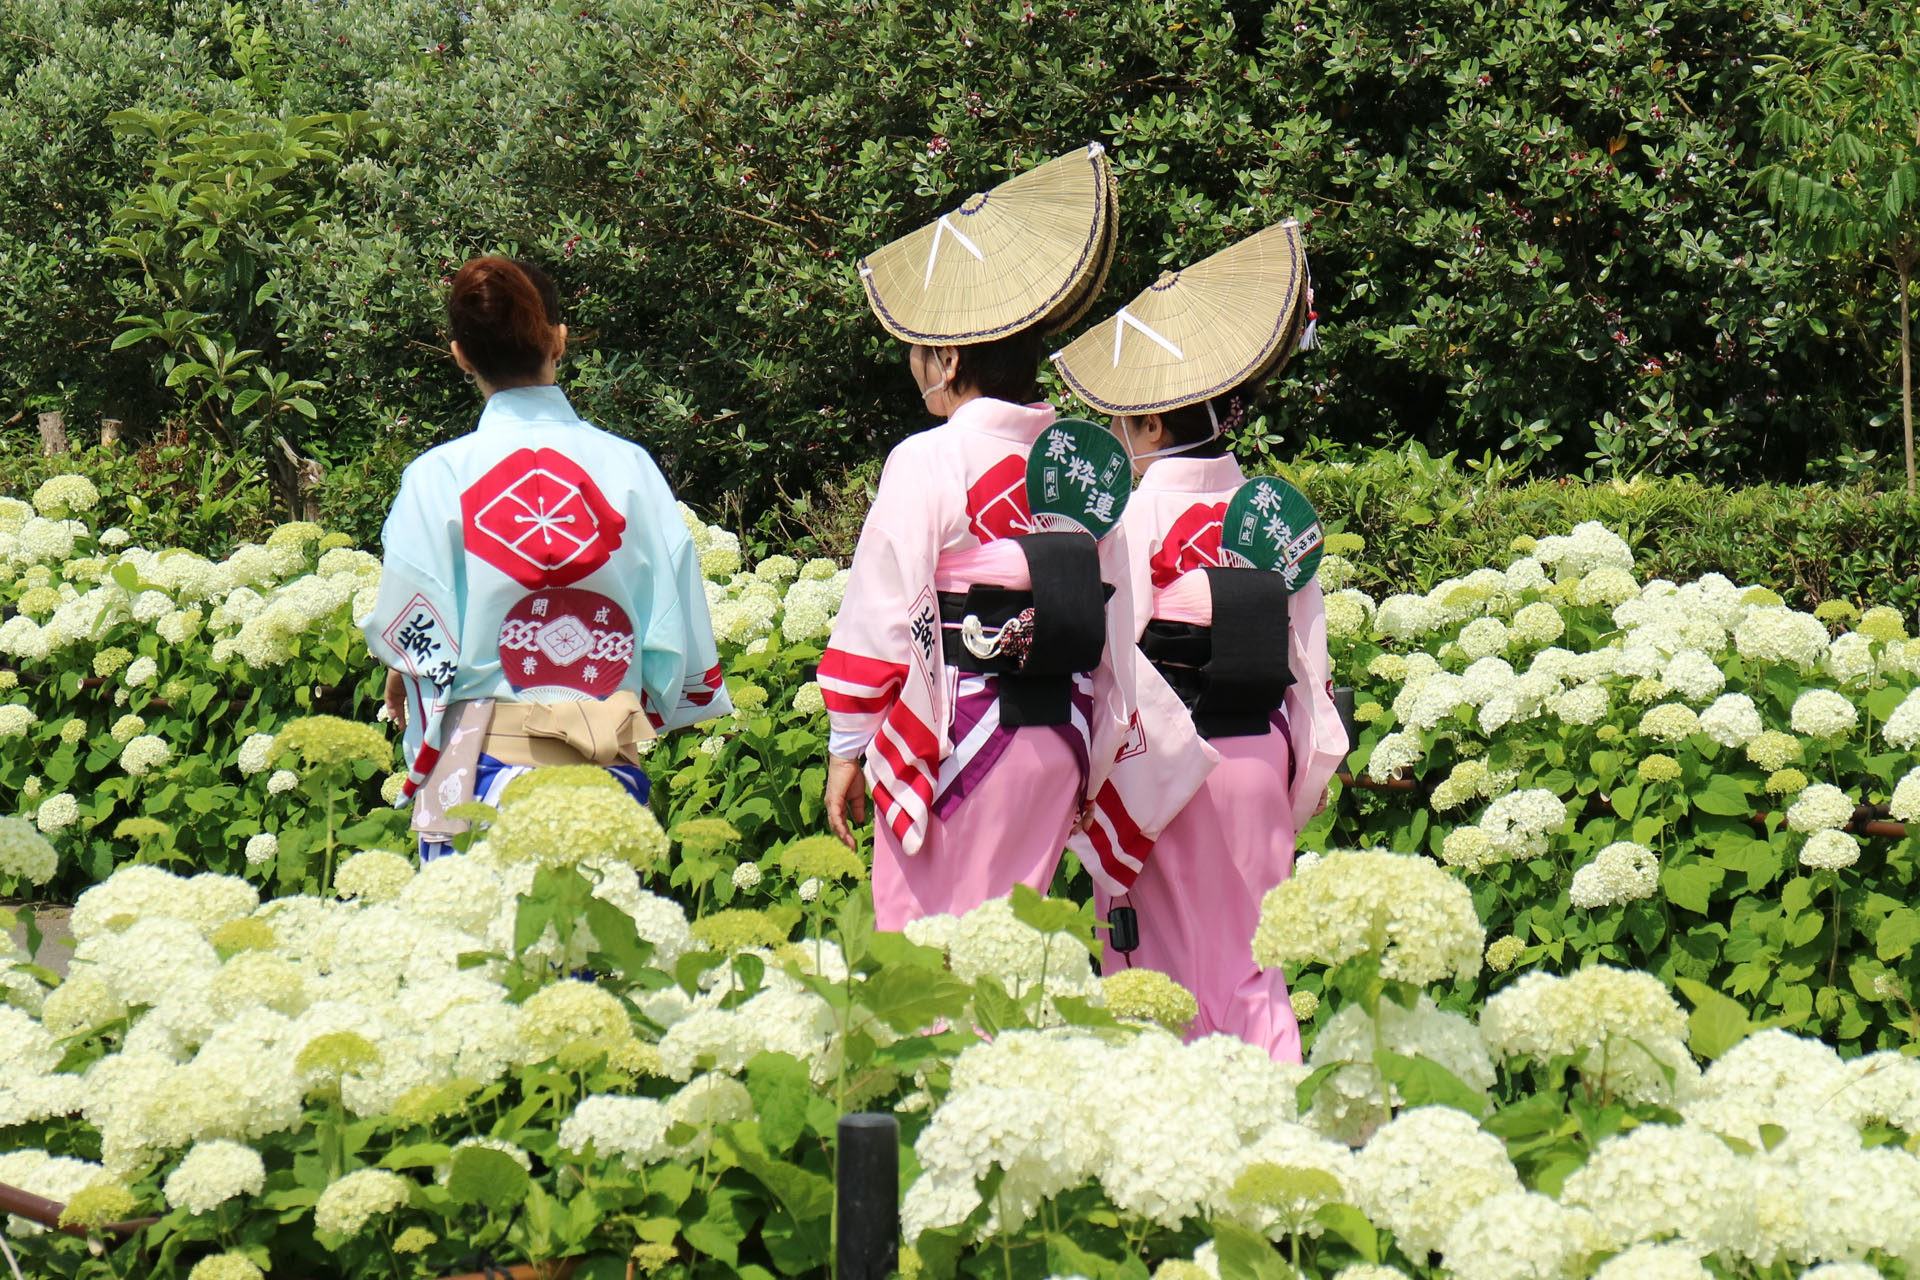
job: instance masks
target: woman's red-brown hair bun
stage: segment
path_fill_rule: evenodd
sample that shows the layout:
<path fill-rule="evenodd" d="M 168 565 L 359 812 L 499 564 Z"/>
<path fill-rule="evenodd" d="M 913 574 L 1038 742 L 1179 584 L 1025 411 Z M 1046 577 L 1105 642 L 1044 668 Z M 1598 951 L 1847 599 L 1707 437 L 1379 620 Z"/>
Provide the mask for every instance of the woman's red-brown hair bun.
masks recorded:
<path fill-rule="evenodd" d="M 553 351 L 554 329 L 560 321 L 557 288 L 545 272 L 531 264 L 491 255 L 470 260 L 456 273 L 448 303 L 449 331 L 480 378 L 493 383 L 531 379 L 539 375 Z"/>

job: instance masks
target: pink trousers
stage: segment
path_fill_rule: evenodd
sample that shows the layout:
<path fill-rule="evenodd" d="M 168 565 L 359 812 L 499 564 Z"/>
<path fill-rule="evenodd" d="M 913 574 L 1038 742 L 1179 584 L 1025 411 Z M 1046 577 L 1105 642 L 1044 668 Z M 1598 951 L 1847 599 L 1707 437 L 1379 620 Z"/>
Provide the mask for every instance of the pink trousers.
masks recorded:
<path fill-rule="evenodd" d="M 1251 944 L 1263 896 L 1291 873 L 1295 838 L 1288 797 L 1289 749 L 1286 735 L 1277 729 L 1265 735 L 1215 738 L 1210 743 L 1223 757 L 1203 788 L 1163 833 L 1129 895 L 1118 900 L 1096 890 L 1096 904 L 1103 920 L 1112 905 L 1131 905 L 1137 913 L 1141 944 L 1131 954 L 1107 953 L 1106 971 L 1135 966 L 1163 972 L 1194 993 L 1200 1008 L 1188 1038 L 1219 1032 L 1238 1036 L 1282 1062 L 1301 1061 L 1300 1034 L 1280 969 L 1263 970 L 1253 962 Z"/>
<path fill-rule="evenodd" d="M 1078 757 L 1056 728 L 1027 726 L 1011 730 L 1012 740 L 986 775 L 946 819 L 932 818 L 920 853 L 908 857 L 885 823 L 876 823 L 872 879 L 877 929 L 896 932 L 911 920 L 934 914 L 960 915 L 1022 883 L 1044 894 L 1050 885 L 1080 807 L 1084 778 Z"/>

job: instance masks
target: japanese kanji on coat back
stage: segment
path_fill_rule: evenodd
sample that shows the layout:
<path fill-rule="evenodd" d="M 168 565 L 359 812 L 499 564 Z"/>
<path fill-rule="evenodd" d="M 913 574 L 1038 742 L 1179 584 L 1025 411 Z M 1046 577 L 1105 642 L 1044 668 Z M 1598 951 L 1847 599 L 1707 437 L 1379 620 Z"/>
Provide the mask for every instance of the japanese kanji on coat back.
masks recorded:
<path fill-rule="evenodd" d="M 408 679 L 408 795 L 430 772 L 441 748 L 449 706 L 484 699 L 533 702 L 605 699 L 622 689 L 636 693 L 656 727 L 678 727 L 730 711 L 710 626 L 699 559 L 666 482 L 646 450 L 581 421 L 557 386 L 505 390 L 491 396 L 476 431 L 427 452 L 409 466 L 383 531 L 384 569 L 377 605 L 362 625 L 373 656 Z"/>

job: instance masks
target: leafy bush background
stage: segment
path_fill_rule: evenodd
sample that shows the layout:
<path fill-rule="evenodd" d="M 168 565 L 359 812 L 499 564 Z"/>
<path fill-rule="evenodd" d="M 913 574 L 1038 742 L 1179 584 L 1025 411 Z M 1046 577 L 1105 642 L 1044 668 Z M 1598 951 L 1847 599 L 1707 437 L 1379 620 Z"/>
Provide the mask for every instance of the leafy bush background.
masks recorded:
<path fill-rule="evenodd" d="M 1763 201 L 1749 190 L 1761 103 L 1738 96 L 1801 7 L 1716 0 L 1610 7 L 1523 0 L 1498 12 L 1464 0 L 1241 3 L 1039 0 L 929 8 L 893 0 L 820 8 L 719 3 L 697 11 L 640 0 L 476 4 L 263 1 L 235 11 L 204 0 L 16 0 L 0 45 L 0 419 L 57 406 L 81 427 L 106 414 L 143 428 L 204 413 L 198 351 L 149 339 L 114 350 L 120 317 L 183 310 L 225 347 L 279 378 L 313 382 L 314 421 L 283 411 L 272 423 L 336 466 L 336 493 L 362 537 L 378 506 L 360 480 L 472 421 L 471 399 L 438 348 L 439 291 L 451 267 L 473 252 L 504 249 L 549 263 L 563 283 L 576 343 L 569 384 L 589 416 L 654 446 L 677 481 L 710 500 L 730 491 L 753 505 L 866 457 L 921 421 L 891 347 L 868 320 L 851 268 L 858 254 L 1002 175 L 1093 136 L 1108 143 L 1123 177 L 1123 247 L 1111 297 L 1283 215 L 1309 221 L 1328 345 L 1304 362 L 1261 430 L 1347 442 L 1410 438 L 1475 454 L 1493 447 L 1607 473 L 1648 467 L 1793 478 L 1851 448 L 1886 448 L 1890 296 L 1882 284 L 1782 250 Z M 148 165 L 184 155 L 169 112 L 228 120 L 195 188 L 224 209 L 217 271 L 186 263 L 205 219 L 154 214 Z M 247 127 L 295 159 L 268 175 L 231 140 Z M 143 264 L 104 247 L 144 227 L 166 251 Z M 240 208 L 224 193 L 224 164 L 274 196 Z M 1843 32 L 1870 43 L 1882 18 L 1837 13 Z M 288 150 L 295 135 L 333 138 L 327 147 Z"/>

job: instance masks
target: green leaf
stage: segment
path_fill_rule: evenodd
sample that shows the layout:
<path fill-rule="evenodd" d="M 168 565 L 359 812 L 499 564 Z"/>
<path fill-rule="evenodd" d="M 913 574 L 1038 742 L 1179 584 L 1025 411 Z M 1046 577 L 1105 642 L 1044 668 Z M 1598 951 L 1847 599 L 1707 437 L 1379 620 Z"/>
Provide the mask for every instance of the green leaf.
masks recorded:
<path fill-rule="evenodd" d="M 1015 885 L 1012 895 L 1013 912 L 1017 919 L 1044 934 L 1063 932 L 1080 934 L 1084 918 L 1081 908 L 1072 902 L 1044 897 L 1026 885 Z"/>
<path fill-rule="evenodd" d="M 1373 1062 L 1384 1078 L 1398 1089 L 1408 1107 L 1439 1105 L 1453 1107 L 1478 1118 L 1486 1113 L 1487 1099 L 1482 1092 L 1469 1086 L 1439 1064 L 1425 1057 L 1399 1055 L 1383 1048 L 1374 1051 Z"/>
<path fill-rule="evenodd" d="M 1715 774 L 1705 787 L 1692 796 L 1694 807 L 1707 814 L 1729 817 L 1746 817 L 1751 811 L 1751 805 L 1746 793 L 1736 779 L 1724 774 Z"/>
<path fill-rule="evenodd" d="M 1905 957 L 1920 940 L 1920 912 L 1903 908 L 1889 914 L 1881 923 L 1874 937 L 1876 956 L 1883 961 L 1889 961 Z"/>
<path fill-rule="evenodd" d="M 530 1185 L 529 1174 L 511 1155 L 485 1147 L 471 1146 L 454 1152 L 446 1188 L 449 1195 L 458 1203 L 483 1206 L 498 1211 L 510 1210 L 525 1197 Z"/>
<path fill-rule="evenodd" d="M 784 1053 L 760 1052 L 748 1062 L 746 1084 L 759 1120 L 762 1139 L 773 1151 L 786 1151 L 805 1132 L 807 1105 L 812 1090 L 807 1065 Z"/>
<path fill-rule="evenodd" d="M 906 1033 L 922 1029 L 942 1018 L 955 1018 L 962 1012 L 972 988 L 949 972 L 934 972 L 916 968 L 883 968 L 859 989 L 859 998 L 879 1018 L 895 1031 Z"/>
<path fill-rule="evenodd" d="M 379 1161 L 379 1167 L 394 1170 L 437 1166 L 448 1162 L 452 1157 L 452 1150 L 448 1145 L 439 1143 L 407 1144 L 395 1148 Z"/>
<path fill-rule="evenodd" d="M 1282 1259 L 1274 1244 L 1262 1235 L 1230 1220 L 1221 1219 L 1211 1223 L 1220 1272 L 1221 1280 L 1291 1280 L 1292 1272 Z"/>
<path fill-rule="evenodd" d="M 1686 864 L 1669 864 L 1661 869 L 1660 883 L 1669 901 L 1685 910 L 1704 915 L 1708 912 L 1712 893 L 1726 875 L 1720 868 L 1704 863 L 1695 862 Z"/>
<path fill-rule="evenodd" d="M 1314 1219 L 1357 1251 L 1369 1263 L 1378 1264 L 1381 1259 L 1379 1232 L 1362 1211 L 1348 1204 L 1338 1203 L 1320 1206 Z"/>
<path fill-rule="evenodd" d="M 624 975 L 634 974 L 650 966 L 653 949 L 651 942 L 639 938 L 634 920 L 624 911 L 603 899 L 593 898 L 587 905 L 585 913 L 587 923 L 598 945 L 595 954 L 606 958 L 616 971 Z"/>
<path fill-rule="evenodd" d="M 1743 1039 L 1754 1029 L 1747 1012 L 1739 1003 L 1698 980 L 1682 977 L 1674 979 L 1674 984 L 1695 1007 L 1689 1018 L 1689 1046 L 1696 1055 L 1711 1062 Z"/>

